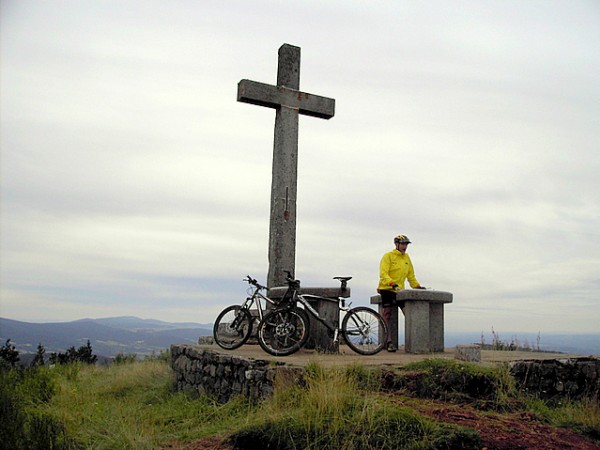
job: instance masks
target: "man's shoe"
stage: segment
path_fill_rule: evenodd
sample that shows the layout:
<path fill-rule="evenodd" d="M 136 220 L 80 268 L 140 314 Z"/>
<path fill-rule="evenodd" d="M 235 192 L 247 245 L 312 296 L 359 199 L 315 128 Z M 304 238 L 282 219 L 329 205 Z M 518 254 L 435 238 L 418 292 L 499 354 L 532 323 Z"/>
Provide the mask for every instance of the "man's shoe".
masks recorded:
<path fill-rule="evenodd" d="M 392 343 L 391 342 L 387 344 L 387 351 L 390 352 L 396 352 L 397 350 L 396 346 Z"/>

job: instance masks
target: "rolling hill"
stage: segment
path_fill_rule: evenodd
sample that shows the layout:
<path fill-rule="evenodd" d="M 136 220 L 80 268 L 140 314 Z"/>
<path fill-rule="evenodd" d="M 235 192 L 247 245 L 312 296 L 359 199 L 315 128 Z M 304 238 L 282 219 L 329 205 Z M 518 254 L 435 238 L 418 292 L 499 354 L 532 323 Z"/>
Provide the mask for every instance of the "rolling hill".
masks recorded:
<path fill-rule="evenodd" d="M 0 342 L 4 344 L 8 338 L 20 353 L 36 353 L 39 342 L 43 345 L 47 354 L 54 352 L 63 352 L 73 346 L 77 348 L 90 341 L 94 354 L 111 357 L 121 354 L 135 354 L 142 356 L 161 352 L 175 343 L 196 343 L 201 335 L 212 335 L 212 324 L 182 323 L 172 323 L 149 319 L 141 319 L 134 317 L 115 317 L 98 319 L 84 319 L 68 322 L 42 323 L 32 323 L 0 318 Z"/>

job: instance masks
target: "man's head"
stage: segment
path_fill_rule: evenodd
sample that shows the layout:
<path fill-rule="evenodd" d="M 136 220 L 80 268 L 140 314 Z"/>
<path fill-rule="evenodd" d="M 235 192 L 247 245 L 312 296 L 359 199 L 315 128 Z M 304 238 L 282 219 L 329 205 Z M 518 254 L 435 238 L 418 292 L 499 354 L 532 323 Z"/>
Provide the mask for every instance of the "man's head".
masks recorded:
<path fill-rule="evenodd" d="M 394 242 L 397 250 L 401 252 L 401 253 L 405 253 L 408 245 L 409 244 L 411 243 L 410 239 L 405 235 L 399 235 L 394 238 Z"/>

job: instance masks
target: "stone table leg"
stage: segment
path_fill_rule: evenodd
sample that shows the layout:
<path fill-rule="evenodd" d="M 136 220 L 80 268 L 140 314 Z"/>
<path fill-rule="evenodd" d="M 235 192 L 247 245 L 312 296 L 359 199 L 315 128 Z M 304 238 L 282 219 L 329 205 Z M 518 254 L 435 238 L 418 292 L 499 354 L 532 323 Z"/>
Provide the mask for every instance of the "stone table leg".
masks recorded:
<path fill-rule="evenodd" d="M 310 321 L 309 330 L 310 328 L 309 338 L 304 347 L 308 349 L 313 349 L 323 353 L 337 353 L 339 350 L 339 343 L 332 342 L 332 333 L 320 322 L 316 318 L 309 316 Z M 330 322 L 339 322 L 339 312 L 337 299 L 326 300 L 320 299 L 315 301 L 309 301 L 311 305 L 315 308 L 321 317 Z"/>
<path fill-rule="evenodd" d="M 430 352 L 444 352 L 444 304 L 442 303 L 431 302 L 429 305 L 429 334 Z"/>
<path fill-rule="evenodd" d="M 430 313 L 429 302 L 423 301 L 410 301 L 406 301 L 405 312 L 405 352 L 410 353 L 417 354 L 430 352 Z"/>

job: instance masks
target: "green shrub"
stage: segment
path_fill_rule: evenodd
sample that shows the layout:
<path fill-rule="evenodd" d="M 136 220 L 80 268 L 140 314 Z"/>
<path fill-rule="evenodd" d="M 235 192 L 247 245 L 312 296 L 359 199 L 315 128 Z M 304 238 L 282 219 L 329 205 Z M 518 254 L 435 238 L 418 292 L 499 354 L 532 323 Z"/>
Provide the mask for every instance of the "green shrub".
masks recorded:
<path fill-rule="evenodd" d="M 125 354 L 120 352 L 114 357 L 113 362 L 115 364 L 126 364 L 135 363 L 137 360 L 137 355 L 134 353 Z"/>
<path fill-rule="evenodd" d="M 25 449 L 41 449 L 50 448 L 55 449 L 70 448 L 63 423 L 42 410 L 38 409 L 39 404 L 48 404 L 55 392 L 55 385 L 54 380 L 48 371 L 41 368 L 37 370 L 13 370 L 0 372 L 0 425 L 0 447 L 14 450 Z"/>
<path fill-rule="evenodd" d="M 26 369 L 23 373 L 21 384 L 21 386 L 23 397 L 29 398 L 32 403 L 48 403 L 54 395 L 56 391 L 56 382 L 55 378 L 49 369 L 41 367 L 36 369 Z"/>
<path fill-rule="evenodd" d="M 450 401 L 475 403 L 493 408 L 506 408 L 511 406 L 516 397 L 514 382 L 506 367 L 483 367 L 475 364 L 443 359 L 431 359 L 409 364 L 395 372 L 388 371 L 382 372 L 382 384 L 385 389 L 402 389 L 420 398 L 429 398 Z"/>
<path fill-rule="evenodd" d="M 336 449 L 394 449 L 480 448 L 480 438 L 476 431 L 449 425 L 441 425 L 421 416 L 410 408 L 402 407 L 385 400 L 371 390 L 373 377 L 372 372 L 357 367 L 342 369 L 324 369 L 315 365 L 309 365 L 307 369 L 306 386 L 283 386 L 275 391 L 275 398 L 265 401 L 257 415 L 257 419 L 232 434 L 232 441 L 235 447 L 243 450 L 254 449 Z"/>
<path fill-rule="evenodd" d="M 555 426 L 571 428 L 582 434 L 591 438 L 600 444 L 600 404 L 594 399 L 584 399 L 576 401 L 568 400 L 558 403 L 552 400 L 545 400 L 535 397 L 530 397 L 525 400 L 527 409 L 543 420 Z"/>
<path fill-rule="evenodd" d="M 0 370 L 7 370 L 16 366 L 20 359 L 19 353 L 11 342 L 11 340 L 7 339 L 5 344 L 0 347 Z"/>
<path fill-rule="evenodd" d="M 97 360 L 97 356 L 93 354 L 92 346 L 88 339 L 86 346 L 81 346 L 77 349 L 73 346 L 68 349 L 65 353 L 52 353 L 48 361 L 52 364 L 56 364 L 67 365 L 73 363 L 95 364 Z"/>
<path fill-rule="evenodd" d="M 321 420 L 305 421 L 293 416 L 285 417 L 278 420 L 271 420 L 246 427 L 232 435 L 231 441 L 235 448 L 242 450 L 290 450 L 295 449 L 318 450 L 344 450 L 421 449 L 481 449 L 481 438 L 475 430 L 449 425 L 437 424 L 420 416 L 409 409 L 389 404 L 381 403 L 378 408 L 372 410 L 366 417 L 359 415 L 336 417 Z"/>

